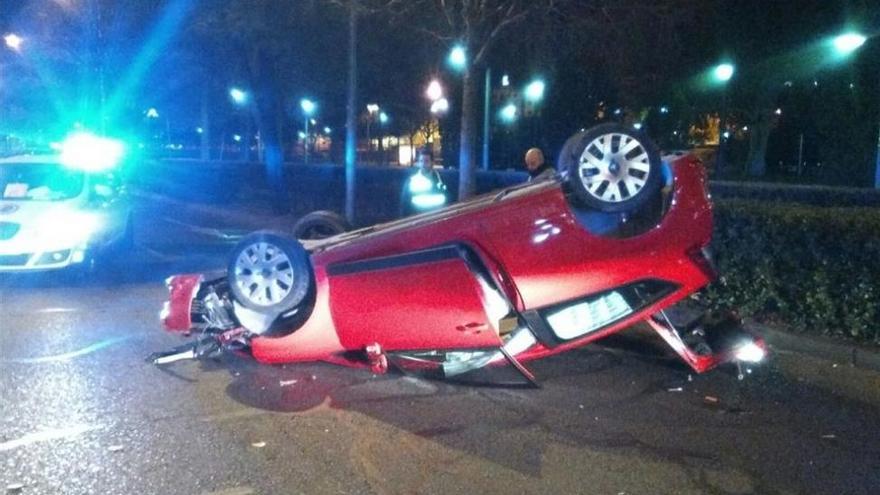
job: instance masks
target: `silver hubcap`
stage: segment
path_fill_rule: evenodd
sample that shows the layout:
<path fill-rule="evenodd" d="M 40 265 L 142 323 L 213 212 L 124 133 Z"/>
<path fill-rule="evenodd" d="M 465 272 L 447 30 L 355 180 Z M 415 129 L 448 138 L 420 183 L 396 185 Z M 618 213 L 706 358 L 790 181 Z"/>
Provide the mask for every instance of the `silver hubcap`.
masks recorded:
<path fill-rule="evenodd" d="M 240 290 L 251 303 L 262 306 L 274 305 L 284 299 L 291 291 L 294 280 L 293 268 L 290 260 L 282 250 L 273 244 L 265 242 L 260 242 L 251 245 L 244 249 L 238 257 L 235 264 L 236 284 Z"/>
<path fill-rule="evenodd" d="M 579 178 L 590 195 L 605 202 L 616 203 L 629 199 L 637 194 L 644 187 L 650 173 L 649 158 L 646 148 L 636 139 L 628 135 L 619 133 L 609 133 L 598 137 L 588 144 L 580 157 L 578 170 Z"/>

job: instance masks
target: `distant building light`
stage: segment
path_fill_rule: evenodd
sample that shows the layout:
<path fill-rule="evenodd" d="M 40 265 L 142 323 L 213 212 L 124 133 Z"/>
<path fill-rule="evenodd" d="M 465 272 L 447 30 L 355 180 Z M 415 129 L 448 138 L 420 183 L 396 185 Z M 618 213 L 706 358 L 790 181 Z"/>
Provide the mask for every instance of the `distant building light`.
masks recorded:
<path fill-rule="evenodd" d="M 376 114 L 379 110 L 379 106 L 380 105 L 373 103 L 365 105 L 369 114 Z"/>
<path fill-rule="evenodd" d="M 236 142 L 240 142 L 242 140 L 242 136 L 238 134 L 234 134 L 233 136 L 233 140 Z"/>
<path fill-rule="evenodd" d="M 784 83 L 784 86 L 788 87 L 792 87 L 793 85 L 793 81 L 789 80 Z"/>
<path fill-rule="evenodd" d="M 669 112 L 669 108 L 666 106 L 661 106 L 660 109 L 660 113 L 663 114 L 668 114 Z"/>
<path fill-rule="evenodd" d="M 301 131 L 299 131 L 298 134 L 298 136 L 300 139 L 304 139 L 306 136 L 305 132 Z"/>
<path fill-rule="evenodd" d="M 546 86 L 543 80 L 534 80 L 526 86 L 525 91 L 525 95 L 526 99 L 532 102 L 537 102 L 543 99 Z"/>
<path fill-rule="evenodd" d="M 816 80 L 813 81 L 813 86 L 816 87 L 820 86 L 819 85 L 819 82 Z"/>
<path fill-rule="evenodd" d="M 510 84 L 509 76 L 507 74 L 503 74 L 505 75 L 502 75 L 502 79 L 501 81 L 502 87 L 508 87 Z"/>
<path fill-rule="evenodd" d="M 722 133 L 724 134 L 722 134 L 725 139 L 728 139 L 730 136 L 729 130 Z"/>
<path fill-rule="evenodd" d="M 204 130 L 202 127 L 196 127 L 196 133 L 201 134 L 205 131 Z"/>
<path fill-rule="evenodd" d="M 325 126 L 323 129 L 324 133 L 329 135 L 331 132 L 332 131 L 330 127 Z"/>
<path fill-rule="evenodd" d="M 389 116 L 384 111 L 379 113 L 379 122 L 382 124 L 386 124 L 389 120 Z"/>
<path fill-rule="evenodd" d="M 775 115 L 782 115 L 782 113 L 783 113 L 781 108 L 778 108 L 774 111 Z"/>
<path fill-rule="evenodd" d="M 620 108 L 616 108 L 613 113 L 615 114 L 613 115 L 619 115 L 621 114 L 621 110 Z"/>
<path fill-rule="evenodd" d="M 466 51 L 464 47 L 460 45 L 454 46 L 449 55 L 448 60 L 449 64 L 454 68 L 458 70 L 462 69 L 466 66 L 467 62 L 467 56 Z"/>
<path fill-rule="evenodd" d="M 639 122 L 635 123 L 634 122 L 633 127 L 637 130 L 641 130 L 642 126 L 642 123 L 637 123 Z"/>
<path fill-rule="evenodd" d="M 743 126 L 742 129 L 745 133 L 746 132 L 749 130 L 748 126 Z"/>
<path fill-rule="evenodd" d="M 149 118 L 158 118 L 159 114 L 156 108 L 150 107 L 145 113 L 146 117 Z"/>

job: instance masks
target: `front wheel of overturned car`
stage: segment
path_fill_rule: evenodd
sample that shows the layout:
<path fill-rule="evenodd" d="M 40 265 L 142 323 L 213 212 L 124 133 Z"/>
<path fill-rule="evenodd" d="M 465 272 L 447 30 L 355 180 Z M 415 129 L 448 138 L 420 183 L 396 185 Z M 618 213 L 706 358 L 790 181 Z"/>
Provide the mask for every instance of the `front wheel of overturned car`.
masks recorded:
<path fill-rule="evenodd" d="M 658 193 L 662 183 L 662 165 L 658 150 L 644 132 L 619 124 L 603 124 L 573 136 L 566 144 L 560 156 L 559 167 L 568 172 L 568 179 L 577 200 L 586 206 L 592 207 L 604 212 L 631 212 L 637 210 Z"/>
<path fill-rule="evenodd" d="M 265 314 L 269 313 L 280 314 L 295 308 L 305 300 L 313 283 L 309 255 L 298 241 L 277 233 L 268 231 L 259 231 L 244 237 L 234 249 L 228 267 L 228 280 L 231 291 L 236 301 L 246 308 Z"/>
<path fill-rule="evenodd" d="M 342 216 L 332 211 L 324 210 L 319 210 L 307 214 L 298 220 L 294 225 L 292 230 L 294 235 L 297 239 L 314 240 L 322 239 L 334 236 L 345 232 L 351 230 L 351 226 L 347 220 Z"/>

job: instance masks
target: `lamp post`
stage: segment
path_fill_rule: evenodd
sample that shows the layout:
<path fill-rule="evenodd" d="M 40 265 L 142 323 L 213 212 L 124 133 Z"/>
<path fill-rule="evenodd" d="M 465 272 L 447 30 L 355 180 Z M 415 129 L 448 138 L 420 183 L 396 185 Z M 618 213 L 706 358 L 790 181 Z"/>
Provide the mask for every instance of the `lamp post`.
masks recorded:
<path fill-rule="evenodd" d="M 850 31 L 839 35 L 833 38 L 831 42 L 835 52 L 841 57 L 847 57 L 857 50 L 862 47 L 867 40 L 866 36 L 860 33 L 854 31 Z M 874 189 L 880 189 L 880 130 L 878 130 L 877 148 L 875 160 L 875 166 Z"/>
<path fill-rule="evenodd" d="M 310 119 L 314 112 L 317 105 L 311 100 L 307 98 L 304 98 L 299 102 L 304 116 L 304 163 L 309 164 L 309 144 L 310 138 L 309 129 Z"/>
<path fill-rule="evenodd" d="M 725 165 L 725 158 L 726 130 L 725 132 L 727 114 L 728 100 L 728 84 L 735 72 L 735 65 L 726 62 L 715 66 L 712 72 L 712 76 L 715 82 L 722 85 L 722 98 L 721 113 L 719 119 L 719 140 L 718 151 L 716 161 L 716 169 L 718 173 L 722 173 Z"/>
<path fill-rule="evenodd" d="M 369 161 L 369 156 L 372 152 L 371 127 L 372 122 L 374 121 L 380 109 L 378 104 L 374 103 L 366 105 L 367 111 L 367 124 L 366 133 L 368 148 L 367 154 L 367 158 Z"/>
<path fill-rule="evenodd" d="M 229 95 L 234 105 L 242 108 L 246 108 L 250 100 L 250 96 L 248 92 L 238 87 L 233 87 L 229 89 Z M 249 145 L 251 132 L 251 118 L 250 114 L 246 112 L 245 121 L 245 129 L 243 146 L 244 150 L 241 156 L 241 161 L 247 162 L 250 158 L 250 149 Z M 236 140 L 236 142 L 242 142 L 241 138 Z"/>

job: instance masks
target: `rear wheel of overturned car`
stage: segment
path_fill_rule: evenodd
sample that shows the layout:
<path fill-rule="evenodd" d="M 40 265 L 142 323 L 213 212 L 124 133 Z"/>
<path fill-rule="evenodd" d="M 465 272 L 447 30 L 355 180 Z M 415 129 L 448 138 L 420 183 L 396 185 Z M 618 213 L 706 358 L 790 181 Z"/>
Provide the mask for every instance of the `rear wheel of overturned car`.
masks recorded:
<path fill-rule="evenodd" d="M 309 213 L 298 220 L 293 227 L 293 234 L 298 239 L 314 240 L 328 238 L 345 232 L 351 230 L 351 226 L 344 217 L 332 211 L 324 210 L 320 210 Z"/>
<path fill-rule="evenodd" d="M 658 150 L 646 135 L 642 132 L 620 124 L 603 124 L 579 133 L 568 140 L 560 155 L 559 168 L 568 172 L 568 179 L 576 199 L 584 205 L 606 212 L 630 212 L 638 209 L 658 193 L 662 182 L 662 165 Z"/>
<path fill-rule="evenodd" d="M 242 239 L 234 249 L 228 267 L 228 282 L 235 300 L 245 307 L 258 312 L 279 314 L 293 309 L 305 300 L 313 283 L 308 253 L 298 241 L 277 233 L 268 231 L 261 231 L 250 234 Z"/>

